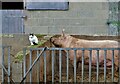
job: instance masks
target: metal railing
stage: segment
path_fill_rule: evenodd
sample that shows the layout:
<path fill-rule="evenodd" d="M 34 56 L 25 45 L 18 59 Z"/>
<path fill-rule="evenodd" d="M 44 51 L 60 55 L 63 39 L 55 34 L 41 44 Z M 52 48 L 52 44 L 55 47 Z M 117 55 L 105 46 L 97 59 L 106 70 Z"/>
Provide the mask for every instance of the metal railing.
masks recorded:
<path fill-rule="evenodd" d="M 6 78 L 5 79 L 5 75 L 7 75 L 7 82 L 9 83 L 11 83 L 9 82 L 14 83 L 14 81 L 11 77 L 11 59 L 10 54 L 11 50 L 11 46 L 0 46 L 1 50 L 1 52 L 2 56 L 1 54 L 2 58 L 1 60 L 2 60 L 1 64 L 2 70 L 2 83 L 4 83 Z M 7 57 L 7 61 L 6 59 Z M 6 63 L 7 63 L 7 64 L 6 65 Z"/>
<path fill-rule="evenodd" d="M 47 82 L 46 77 L 46 66 L 47 68 L 46 59 L 46 52 L 44 51 L 48 50 L 51 51 L 51 55 L 50 55 L 52 60 L 51 63 L 52 63 L 51 68 L 52 66 L 52 80 L 50 81 L 55 82 L 55 65 L 54 67 L 55 59 L 55 52 L 56 50 L 59 51 L 59 72 L 58 70 L 59 74 L 59 82 L 62 82 L 62 65 L 63 67 L 62 62 L 62 51 L 65 51 L 66 53 L 66 82 L 69 82 L 69 57 L 71 53 L 69 52 L 72 51 L 73 53 L 74 58 L 73 56 L 74 61 L 73 65 L 74 81 L 72 82 L 77 82 L 76 78 L 77 74 L 76 61 L 77 63 L 76 55 L 77 57 L 77 51 L 81 51 L 82 53 L 81 52 L 81 57 L 82 61 L 81 62 L 81 67 L 80 65 L 81 69 L 81 77 L 80 82 L 85 82 L 84 77 L 85 70 L 84 72 L 85 66 L 85 51 L 87 50 L 89 54 L 89 63 L 88 65 L 89 69 L 88 73 L 89 78 L 88 82 L 92 82 L 92 60 L 93 52 L 92 52 L 93 50 L 96 51 L 96 75 L 95 79 L 96 77 L 96 82 L 99 82 L 100 69 L 99 62 L 100 64 L 99 59 L 101 49 L 104 53 L 103 67 L 105 68 L 103 70 L 104 74 L 104 78 L 103 82 L 107 82 L 106 78 L 107 70 L 107 59 L 106 61 L 107 52 L 108 50 L 112 52 L 112 56 L 111 60 L 112 64 L 111 71 L 111 82 L 114 82 L 114 77 L 115 73 L 113 72 L 115 72 L 114 67 L 115 69 L 114 61 L 115 63 L 114 55 L 115 57 L 115 52 L 113 51 L 117 50 L 118 52 L 118 61 L 119 59 L 118 63 L 120 63 L 120 53 L 119 55 L 120 48 L 48 48 L 44 47 L 46 48 L 32 48 L 28 49 L 30 50 L 30 66 L 28 70 L 26 70 L 26 54 L 25 56 L 26 49 L 24 49 L 24 76 L 21 82 L 21 83 L 25 82 L 26 77 L 29 73 L 30 82 L 32 82 L 32 76 L 35 74 L 32 74 L 32 70 L 35 64 L 43 53 L 44 59 L 44 82 Z M 36 56 L 38 57 L 32 62 L 32 51 L 36 51 L 37 52 Z M 120 68 L 119 70 L 118 77 L 118 82 L 120 79 Z M 120 66 L 120 64 L 118 64 L 118 69 Z M 40 53 L 38 52 L 41 51 Z"/>

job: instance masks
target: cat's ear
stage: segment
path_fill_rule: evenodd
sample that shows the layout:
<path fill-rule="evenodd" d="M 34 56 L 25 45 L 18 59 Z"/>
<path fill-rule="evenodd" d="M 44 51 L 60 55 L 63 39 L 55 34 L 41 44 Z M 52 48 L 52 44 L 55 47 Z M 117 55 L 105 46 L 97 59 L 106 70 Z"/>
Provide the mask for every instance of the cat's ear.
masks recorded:
<path fill-rule="evenodd" d="M 28 34 L 31 35 L 31 33 Z"/>
<path fill-rule="evenodd" d="M 34 33 L 32 33 L 32 36 L 34 36 Z"/>
<path fill-rule="evenodd" d="M 34 33 L 30 33 L 28 34 L 34 36 Z"/>

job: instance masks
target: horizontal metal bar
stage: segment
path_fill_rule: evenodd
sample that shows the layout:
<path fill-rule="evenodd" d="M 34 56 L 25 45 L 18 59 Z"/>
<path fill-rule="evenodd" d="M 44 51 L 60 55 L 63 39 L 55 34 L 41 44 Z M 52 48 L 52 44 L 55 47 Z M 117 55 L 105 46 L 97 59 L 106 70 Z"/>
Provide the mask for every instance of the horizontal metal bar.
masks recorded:
<path fill-rule="evenodd" d="M 6 48 L 10 47 L 11 48 L 13 46 L 5 45 L 0 45 L 1 48 Z"/>
<path fill-rule="evenodd" d="M 55 48 L 57 47 L 53 48 L 54 47 L 50 48 L 46 48 L 49 50 L 120 50 L 120 48 Z M 42 50 L 44 48 L 30 48 L 30 50 Z M 27 47 L 27 49 L 28 49 L 28 48 Z"/>

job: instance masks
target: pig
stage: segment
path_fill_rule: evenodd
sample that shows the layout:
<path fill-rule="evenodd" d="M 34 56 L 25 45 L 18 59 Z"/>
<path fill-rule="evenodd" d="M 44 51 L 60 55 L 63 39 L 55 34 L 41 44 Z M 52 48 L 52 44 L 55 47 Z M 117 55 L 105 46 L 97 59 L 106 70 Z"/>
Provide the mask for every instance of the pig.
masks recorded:
<path fill-rule="evenodd" d="M 52 37 L 50 40 L 55 47 L 68 48 L 118 48 L 119 46 L 119 42 L 114 40 L 91 40 L 79 39 L 64 33 L 63 31 L 62 34 L 60 37 L 56 38 L 57 37 Z M 107 50 L 106 61 L 106 65 L 107 67 L 111 67 L 112 65 L 112 52 L 111 50 Z M 119 61 L 118 59 L 119 55 L 118 57 L 119 53 L 118 55 L 119 51 L 118 50 L 114 50 L 114 62 L 116 72 L 118 69 L 118 61 Z M 78 68 L 78 64 L 81 63 L 82 59 L 81 60 L 82 56 L 82 51 L 78 50 L 76 52 L 76 65 Z M 99 66 L 104 66 L 104 50 L 100 50 L 99 53 Z M 97 62 L 97 52 L 96 50 L 92 50 L 92 65 L 96 66 Z M 90 51 L 86 50 L 84 52 L 84 64 L 89 64 L 89 52 Z M 74 52 L 75 51 L 71 50 L 69 52 L 69 58 L 73 66 L 74 62 Z"/>

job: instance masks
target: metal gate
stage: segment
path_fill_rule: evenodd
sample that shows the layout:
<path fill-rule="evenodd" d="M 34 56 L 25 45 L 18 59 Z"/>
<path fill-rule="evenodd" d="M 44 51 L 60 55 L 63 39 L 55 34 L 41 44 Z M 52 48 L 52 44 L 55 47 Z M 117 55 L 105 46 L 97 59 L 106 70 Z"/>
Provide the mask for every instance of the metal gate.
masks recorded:
<path fill-rule="evenodd" d="M 114 62 L 116 61 L 114 57 L 116 49 L 119 52 L 120 50 L 120 48 L 48 48 L 44 47 L 46 48 L 31 48 L 29 49 L 30 53 L 28 58 L 26 58 L 27 56 L 25 54 L 27 49 L 24 49 L 24 69 L 23 80 L 22 78 L 21 83 L 26 82 L 48 82 L 47 79 L 47 69 L 45 68 L 49 67 L 49 65 L 50 63 L 47 63 L 46 60 L 47 55 L 50 56 L 51 58 L 51 66 L 50 64 L 51 70 L 51 77 L 50 82 L 70 82 L 70 77 L 72 76 L 68 75 L 71 73 L 70 68 L 70 59 L 69 61 L 70 52 L 71 50 L 74 54 L 73 55 L 74 62 L 73 63 L 73 80 L 72 82 L 116 82 L 120 82 L 120 69 L 116 72 L 115 71 L 115 67 Z M 77 51 L 81 51 L 81 60 L 82 58 L 81 65 L 81 70 L 77 70 L 76 61 L 77 60 L 76 57 Z M 41 60 L 39 60 L 42 55 L 43 57 L 43 64 L 41 64 L 45 67 L 41 67 L 44 69 L 43 76 L 43 81 L 41 81 L 39 80 L 41 76 L 39 75 L 40 73 L 39 68 L 40 70 L 40 64 L 36 64 Z M 107 61 L 106 59 L 107 51 L 111 51 L 112 58 L 111 63 L 112 61 L 112 65 L 111 68 L 107 68 Z M 101 69 L 99 65 L 99 54 L 101 50 L 105 53 L 104 54 L 103 68 Z M 65 58 L 66 62 L 65 68 L 66 72 L 65 72 L 66 74 L 64 75 L 65 79 L 63 81 L 63 75 L 62 70 L 63 72 L 63 67 L 61 66 L 65 66 L 61 63 L 63 63 L 63 58 L 62 60 L 63 54 L 61 53 L 65 51 L 66 52 L 65 54 L 66 60 Z M 96 66 L 93 70 L 92 61 L 92 56 L 93 52 L 91 51 L 95 51 L 96 53 L 97 58 L 96 61 Z M 89 53 L 89 61 L 88 66 L 85 65 L 85 60 L 86 60 L 84 56 L 86 49 Z M 88 76 L 88 80 L 85 79 L 86 75 L 85 73 L 87 66 L 88 68 L 87 74 Z M 58 78 L 60 78 L 56 81 L 56 77 L 55 75 L 57 71 L 58 73 Z M 103 74 L 103 78 L 102 81 L 100 81 L 101 74 Z M 28 61 L 25 60 L 29 60 L 29 67 L 26 68 L 27 64 Z M 109 75 L 110 75 L 110 80 L 108 81 L 107 78 L 108 75 Z M 59 62 L 58 59 L 56 63 L 56 61 L 55 57 L 57 57 L 59 58 Z M 116 80 L 115 73 L 117 73 L 118 76 Z M 59 65 L 57 66 L 54 65 L 57 63 L 58 61 Z M 78 80 L 77 78 L 79 74 L 80 78 Z M 48 54 L 46 51 L 50 51 L 49 55 Z M 119 62 L 120 63 L 120 58 L 120 57 L 118 57 Z M 56 51 L 58 51 L 58 54 L 55 54 Z M 34 50 L 36 54 L 33 54 L 33 52 Z M 118 65 L 118 69 L 119 67 L 120 68 L 120 64 Z M 58 67 L 58 70 L 54 68 L 57 67 Z M 77 74 L 77 72 L 78 71 L 81 73 Z M 35 59 L 31 59 L 34 57 L 36 57 Z M 37 65 L 37 67 L 35 68 L 33 67 Z M 120 55 L 118 52 L 118 56 L 120 56 Z M 92 77 L 94 77 L 94 81 L 92 78 Z M 36 81 L 32 81 L 35 79 L 36 79 Z M 111 72 L 108 74 L 108 72 L 108 71 Z M 29 79 L 29 81 L 26 80 Z M 94 73 L 94 76 L 93 75 Z"/>
<path fill-rule="evenodd" d="M 12 82 L 10 83 L 14 82 L 12 78 L 11 77 L 11 59 L 10 61 L 11 57 L 10 56 L 11 46 L 0 46 L 1 50 L 1 60 L 2 74 L 2 82 L 3 84 L 6 80 L 8 83 Z"/>
<path fill-rule="evenodd" d="M 5 34 L 17 34 L 24 33 L 25 32 L 24 28 L 24 24 L 23 19 L 24 15 L 23 10 L 2 10 L 2 33 Z"/>

